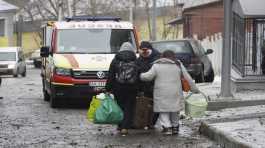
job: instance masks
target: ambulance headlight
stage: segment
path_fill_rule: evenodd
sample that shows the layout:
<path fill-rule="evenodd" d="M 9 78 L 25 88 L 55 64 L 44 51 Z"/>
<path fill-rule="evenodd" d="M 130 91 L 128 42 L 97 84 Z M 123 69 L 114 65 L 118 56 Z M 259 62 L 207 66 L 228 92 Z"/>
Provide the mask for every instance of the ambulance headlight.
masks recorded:
<path fill-rule="evenodd" d="M 70 76 L 71 74 L 71 69 L 61 68 L 55 68 L 55 74 L 65 76 Z"/>
<path fill-rule="evenodd" d="M 15 64 L 9 64 L 8 67 L 8 69 L 14 69 L 15 68 Z"/>

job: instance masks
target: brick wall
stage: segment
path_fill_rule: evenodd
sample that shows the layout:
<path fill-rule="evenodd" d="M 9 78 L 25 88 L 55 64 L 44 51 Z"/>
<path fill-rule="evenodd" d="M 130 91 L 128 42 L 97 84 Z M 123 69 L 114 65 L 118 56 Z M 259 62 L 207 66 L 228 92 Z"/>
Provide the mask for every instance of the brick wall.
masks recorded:
<path fill-rule="evenodd" d="M 223 31 L 223 23 L 224 13 L 223 4 L 222 2 L 218 2 L 216 3 L 210 4 L 194 8 L 191 8 L 184 10 L 183 15 L 185 20 L 184 23 L 184 37 L 191 37 L 195 35 L 197 35 L 198 39 L 203 39 L 207 36 L 213 35 L 215 34 Z"/>

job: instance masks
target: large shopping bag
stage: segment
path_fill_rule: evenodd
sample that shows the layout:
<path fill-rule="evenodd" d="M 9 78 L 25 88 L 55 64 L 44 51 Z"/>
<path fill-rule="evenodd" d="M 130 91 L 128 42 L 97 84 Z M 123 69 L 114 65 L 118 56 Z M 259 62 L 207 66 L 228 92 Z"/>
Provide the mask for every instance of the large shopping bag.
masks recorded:
<path fill-rule="evenodd" d="M 208 97 L 203 93 L 201 92 L 197 94 L 190 93 L 185 99 L 185 114 L 193 118 L 196 118 L 201 117 L 205 115 L 205 111 L 207 110 L 208 102 Z"/>
<path fill-rule="evenodd" d="M 113 99 L 108 95 L 106 95 L 106 97 L 101 104 L 97 109 L 95 113 L 94 119 L 94 123 L 101 124 L 119 124 L 123 119 L 123 112 L 121 108 L 118 105 L 114 99 Z"/>
<path fill-rule="evenodd" d="M 94 97 L 93 95 L 92 100 L 90 104 L 90 106 L 87 113 L 87 117 L 89 121 L 93 122 L 94 120 L 94 118 L 96 110 L 100 105 L 102 100 L 98 99 L 95 95 Z"/>
<path fill-rule="evenodd" d="M 138 97 L 136 97 L 136 101 L 134 113 L 133 126 L 134 128 L 138 129 L 142 129 L 146 127 L 152 126 L 153 116 L 154 116 L 153 109 L 153 99 L 148 97 L 140 96 Z"/>

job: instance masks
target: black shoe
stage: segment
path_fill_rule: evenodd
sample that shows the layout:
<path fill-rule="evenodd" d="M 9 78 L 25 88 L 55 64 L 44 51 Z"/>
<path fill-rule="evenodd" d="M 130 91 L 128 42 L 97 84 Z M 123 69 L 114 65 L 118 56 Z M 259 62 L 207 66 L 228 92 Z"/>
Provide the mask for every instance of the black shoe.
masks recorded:
<path fill-rule="evenodd" d="M 122 137 L 123 136 L 127 136 L 128 134 L 128 129 L 121 129 L 120 133 Z"/>
<path fill-rule="evenodd" d="M 175 127 L 172 127 L 172 135 L 175 135 L 179 133 L 179 126 Z"/>
<path fill-rule="evenodd" d="M 3 99 L 3 97 L 0 97 L 0 99 Z"/>
<path fill-rule="evenodd" d="M 165 135 L 172 135 L 172 128 L 167 128 L 163 127 L 162 134 Z"/>

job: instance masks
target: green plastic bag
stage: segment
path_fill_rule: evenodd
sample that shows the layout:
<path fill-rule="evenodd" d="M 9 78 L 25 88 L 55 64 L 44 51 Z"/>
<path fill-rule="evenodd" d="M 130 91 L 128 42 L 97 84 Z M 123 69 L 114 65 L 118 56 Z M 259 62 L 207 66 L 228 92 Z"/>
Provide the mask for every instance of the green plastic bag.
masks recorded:
<path fill-rule="evenodd" d="M 92 100 L 90 104 L 90 106 L 87 113 L 87 117 L 89 121 L 93 122 L 94 120 L 95 113 L 97 108 L 100 106 L 101 102 L 101 100 L 96 98 L 96 96 L 94 96 L 93 95 Z"/>
<path fill-rule="evenodd" d="M 207 96 L 205 94 L 201 93 L 195 94 L 192 93 L 188 95 L 185 99 L 185 113 L 188 117 L 189 116 L 193 118 L 196 118 L 201 117 L 205 115 L 205 110 L 206 112 L 208 104 L 207 100 Z"/>
<path fill-rule="evenodd" d="M 123 112 L 114 99 L 113 100 L 110 96 L 106 95 L 106 97 L 98 108 L 95 113 L 94 119 L 94 123 L 101 124 L 119 124 L 123 119 Z"/>

